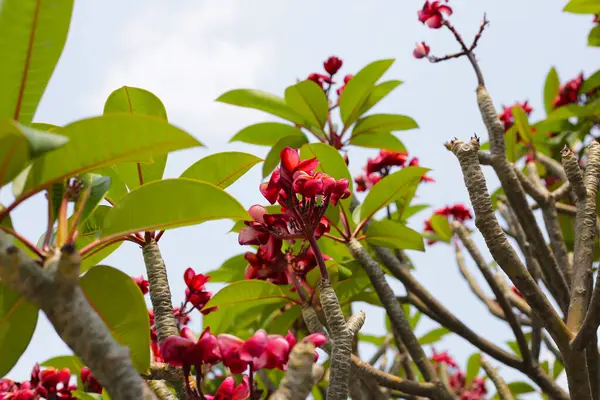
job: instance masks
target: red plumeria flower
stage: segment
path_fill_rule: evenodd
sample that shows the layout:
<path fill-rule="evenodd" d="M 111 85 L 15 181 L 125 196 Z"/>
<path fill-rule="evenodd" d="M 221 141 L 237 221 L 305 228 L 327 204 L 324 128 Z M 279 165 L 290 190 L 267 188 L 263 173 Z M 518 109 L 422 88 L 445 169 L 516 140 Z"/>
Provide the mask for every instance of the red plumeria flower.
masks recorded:
<path fill-rule="evenodd" d="M 308 76 L 307 80 L 310 80 L 316 83 L 322 88 L 324 83 L 332 84 L 335 83 L 331 80 L 330 76 L 316 73 L 312 73 Z"/>
<path fill-rule="evenodd" d="M 427 0 L 424 5 L 422 9 L 418 13 L 418 17 L 419 21 L 425 24 L 429 27 L 433 29 L 439 29 L 443 25 L 444 19 L 444 15 L 448 16 L 452 15 L 452 10 L 449 6 L 441 5 L 441 1 L 431 1 Z"/>
<path fill-rule="evenodd" d="M 355 177 L 355 183 L 357 184 L 356 189 L 357 192 L 362 192 L 366 191 L 370 189 L 382 179 L 381 175 L 375 173 L 370 174 L 362 174 Z"/>
<path fill-rule="evenodd" d="M 221 353 L 224 366 L 228 367 L 233 374 L 239 374 L 245 372 L 248 366 L 248 362 L 241 359 L 240 354 L 241 350 L 244 345 L 244 341 L 232 335 L 226 334 L 222 334 L 218 336 L 218 345 Z"/>
<path fill-rule="evenodd" d="M 568 104 L 577 103 L 579 99 L 579 92 L 584 80 L 582 72 L 577 77 L 560 86 L 559 92 L 554 99 L 552 103 L 554 108 L 560 107 Z"/>
<path fill-rule="evenodd" d="M 231 376 L 226 378 L 221 384 L 218 389 L 215 395 L 203 395 L 208 400 L 244 400 L 250 397 L 250 387 L 248 375 L 244 375 L 240 384 L 236 388 L 235 383 L 236 383 L 234 377 Z"/>
<path fill-rule="evenodd" d="M 417 59 L 420 59 L 428 56 L 430 52 L 430 47 L 424 42 L 420 42 L 418 43 L 417 43 L 414 50 L 413 51 L 413 57 Z"/>
<path fill-rule="evenodd" d="M 461 371 L 457 371 L 450 375 L 449 380 L 449 385 L 452 390 L 456 393 L 459 393 L 463 391 L 465 386 L 466 380 L 465 374 Z"/>
<path fill-rule="evenodd" d="M 403 167 L 408 159 L 408 154 L 403 152 L 395 152 L 387 150 L 380 150 L 379 155 L 376 157 L 368 160 L 365 170 L 367 174 L 370 174 L 383 171 L 390 168 L 394 166 L 398 166 Z"/>
<path fill-rule="evenodd" d="M 206 276 L 202 274 L 197 274 L 189 267 L 184 273 L 184 280 L 187 286 L 186 292 L 186 303 L 190 302 L 194 307 L 205 315 L 218 309 L 214 307 L 207 309 L 203 309 L 212 296 L 212 292 L 205 291 L 205 284 L 210 280 L 210 276 Z"/>
<path fill-rule="evenodd" d="M 442 207 L 434 211 L 434 215 L 440 215 L 445 217 L 451 219 L 461 222 L 472 219 L 473 217 L 468 207 L 462 204 L 454 204 L 456 205 Z M 431 223 L 431 219 L 427 219 L 424 223 L 425 225 L 424 232 L 435 232 Z M 428 240 L 427 243 L 429 245 L 436 243 L 436 240 Z"/>
<path fill-rule="evenodd" d="M 337 57 L 333 56 L 330 56 L 324 63 L 324 68 L 326 72 L 330 75 L 333 75 L 337 73 L 342 66 L 343 65 L 343 61 Z"/>
<path fill-rule="evenodd" d="M 504 126 L 505 131 L 511 128 L 514 124 L 513 107 L 518 106 L 522 108 L 528 116 L 530 115 L 533 110 L 532 106 L 528 104 L 528 100 L 523 102 L 518 102 L 513 105 L 509 106 L 503 106 L 503 110 L 498 116 Z"/>
<path fill-rule="evenodd" d="M 247 362 L 253 367 L 253 370 L 278 368 L 284 370 L 283 366 L 287 363 L 290 350 L 290 345 L 287 340 L 280 335 L 269 335 L 262 329 L 257 331 L 254 335 L 245 342 L 240 352 L 240 359 Z"/>
<path fill-rule="evenodd" d="M 140 277 L 131 277 L 138 286 L 144 295 L 148 293 L 149 291 L 149 282 L 146 280 L 145 280 L 143 276 L 138 276 Z"/>
<path fill-rule="evenodd" d="M 96 378 L 92 374 L 88 367 L 83 367 L 80 372 L 80 376 L 85 390 L 87 392 L 91 392 L 101 394 L 103 389 L 102 385 L 98 382 Z"/>
<path fill-rule="evenodd" d="M 286 272 L 286 263 L 285 256 L 281 250 L 282 244 L 281 240 L 271 237 L 268 243 L 259 247 L 256 253 L 249 252 L 245 253 L 244 257 L 249 263 L 245 271 L 245 279 L 255 279 L 266 280 L 274 284 L 285 285 L 289 284 L 288 276 Z"/>
<path fill-rule="evenodd" d="M 206 328 L 198 340 L 188 327 L 184 327 L 181 331 L 179 336 L 170 336 L 163 340 L 160 346 L 160 352 L 165 361 L 171 365 L 176 366 L 183 366 L 185 375 L 189 374 L 190 368 L 193 364 L 199 371 L 201 365 L 213 365 L 221 362 L 221 355 L 218 343 L 217 337 L 210 333 L 210 327 Z"/>
<path fill-rule="evenodd" d="M 39 372 L 39 384 L 35 389 L 37 394 L 45 398 L 72 399 L 71 391 L 76 390 L 76 386 L 69 385 L 71 377 L 71 372 L 67 367 L 60 370 L 51 367 Z"/>
<path fill-rule="evenodd" d="M 458 365 L 451 355 L 450 357 L 449 352 L 443 352 L 437 353 L 434 348 L 433 353 L 431 360 L 437 363 L 444 363 L 451 367 L 455 368 L 459 366 Z"/>

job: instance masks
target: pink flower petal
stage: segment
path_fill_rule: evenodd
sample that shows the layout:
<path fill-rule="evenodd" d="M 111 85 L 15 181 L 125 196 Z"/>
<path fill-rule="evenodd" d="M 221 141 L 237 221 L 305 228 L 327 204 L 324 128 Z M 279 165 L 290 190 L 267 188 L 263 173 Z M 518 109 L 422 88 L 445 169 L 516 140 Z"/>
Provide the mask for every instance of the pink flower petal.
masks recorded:
<path fill-rule="evenodd" d="M 265 331 L 261 329 L 257 331 L 254 335 L 245 342 L 240 352 L 240 359 L 246 361 L 252 361 L 252 359 L 256 357 L 260 357 L 264 352 L 267 346 L 267 335 Z"/>
<path fill-rule="evenodd" d="M 320 333 L 315 333 L 305 337 L 302 342 L 308 342 L 312 343 L 315 347 L 319 347 L 326 343 L 327 342 L 327 338 L 324 334 Z"/>
<path fill-rule="evenodd" d="M 265 223 L 263 217 L 267 212 L 266 208 L 261 205 L 252 205 L 248 211 L 251 217 L 256 221 L 261 223 Z"/>
<path fill-rule="evenodd" d="M 298 165 L 300 161 L 300 158 L 297 150 L 289 147 L 287 147 L 282 150 L 280 154 L 281 164 L 282 168 L 291 173 Z"/>
<path fill-rule="evenodd" d="M 250 395 L 250 390 L 249 379 L 247 375 L 243 375 L 242 382 L 234 389 L 233 394 L 232 400 L 243 400 L 247 399 Z"/>

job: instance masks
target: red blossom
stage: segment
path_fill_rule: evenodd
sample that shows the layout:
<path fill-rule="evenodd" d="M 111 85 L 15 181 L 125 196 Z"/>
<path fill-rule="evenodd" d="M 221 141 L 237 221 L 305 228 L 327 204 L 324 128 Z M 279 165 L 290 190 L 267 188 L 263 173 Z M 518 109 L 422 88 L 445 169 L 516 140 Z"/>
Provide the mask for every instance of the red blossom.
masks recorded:
<path fill-rule="evenodd" d="M 461 222 L 472 219 L 473 217 L 468 207 L 462 204 L 454 204 L 456 205 L 442 207 L 434 211 L 433 215 L 440 215 L 445 217 L 449 219 L 455 220 Z M 431 218 L 424 221 L 424 232 L 434 232 L 431 222 Z M 427 240 L 429 245 L 436 243 L 436 240 Z"/>
<path fill-rule="evenodd" d="M 323 63 L 325 71 L 330 75 L 333 75 L 337 73 L 342 66 L 343 65 L 343 61 L 337 57 L 333 56 L 331 56 Z"/>
<path fill-rule="evenodd" d="M 91 372 L 88 367 L 83 367 L 80 372 L 80 375 L 85 391 L 88 392 L 98 393 L 101 394 L 103 389 L 102 385 L 98 382 Z"/>
<path fill-rule="evenodd" d="M 433 351 L 433 355 L 431 359 L 433 361 L 437 363 L 444 363 L 448 365 L 450 367 L 454 367 L 454 368 L 458 367 L 458 365 L 455 361 L 452 356 L 450 356 L 448 352 L 443 352 L 437 353 L 434 349 Z"/>
<path fill-rule="evenodd" d="M 210 276 L 206 276 L 202 274 L 196 274 L 191 267 L 184 272 L 184 278 L 187 288 L 185 292 L 186 294 L 186 303 L 189 302 L 198 310 L 205 314 L 217 310 L 215 308 L 203 309 L 212 296 L 212 292 L 205 291 L 205 284 L 210 280 Z"/>
<path fill-rule="evenodd" d="M 505 131 L 511 128 L 514 124 L 515 120 L 514 121 L 513 108 L 516 106 L 520 106 L 525 112 L 529 116 L 533 110 L 532 106 L 528 104 L 528 100 L 523 102 L 518 102 L 511 106 L 503 106 L 503 110 L 498 116 L 501 122 L 503 123 Z"/>
<path fill-rule="evenodd" d="M 431 1 L 427 0 L 424 5 L 422 9 L 418 13 L 418 17 L 419 21 L 425 24 L 429 27 L 433 29 L 439 29 L 443 25 L 444 19 L 444 14 L 448 16 L 452 15 L 452 9 L 448 6 L 440 4 L 442 1 Z"/>
<path fill-rule="evenodd" d="M 392 167 L 393 166 L 398 166 L 403 167 L 408 159 L 408 154 L 403 152 L 395 152 L 387 150 L 380 150 L 379 155 L 376 157 L 368 160 L 365 170 L 367 174 L 370 174 L 383 171 Z"/>
<path fill-rule="evenodd" d="M 420 59 L 428 56 L 430 52 L 430 47 L 424 42 L 420 42 L 418 43 L 417 43 L 414 50 L 413 51 L 413 57 L 417 59 Z"/>
<path fill-rule="evenodd" d="M 236 388 L 235 383 L 236 383 L 234 377 L 230 376 L 228 377 L 222 382 L 214 396 L 212 395 L 204 395 L 206 400 L 244 400 L 250 397 L 250 387 L 248 375 L 244 375 L 240 384 Z"/>
<path fill-rule="evenodd" d="M 374 173 L 372 174 L 362 174 L 355 177 L 356 189 L 357 192 L 362 192 L 366 191 L 370 189 L 377 183 L 382 179 L 381 175 Z"/>
<path fill-rule="evenodd" d="M 138 286 L 144 295 L 148 293 L 149 289 L 149 283 L 148 281 L 144 279 L 143 274 L 142 276 L 136 277 L 131 277 Z"/>
<path fill-rule="evenodd" d="M 316 83 L 322 88 L 324 83 L 332 84 L 333 83 L 331 79 L 328 75 L 326 75 L 315 73 L 311 73 L 307 78 L 307 80 L 310 80 Z"/>
<path fill-rule="evenodd" d="M 189 372 L 191 366 L 195 366 L 199 370 L 202 365 L 214 365 L 221 361 L 221 354 L 218 344 L 217 337 L 210 333 L 210 327 L 206 328 L 197 341 L 196 338 L 189 328 L 186 327 L 181 330 L 180 336 L 170 336 L 164 339 L 160 346 L 160 351 L 165 361 L 174 366 L 183 366 L 185 371 Z"/>
<path fill-rule="evenodd" d="M 560 86 L 559 91 L 554 99 L 552 103 L 554 108 L 560 107 L 568 104 L 577 103 L 579 99 L 579 92 L 584 80 L 582 72 L 578 76 L 571 80 Z"/>

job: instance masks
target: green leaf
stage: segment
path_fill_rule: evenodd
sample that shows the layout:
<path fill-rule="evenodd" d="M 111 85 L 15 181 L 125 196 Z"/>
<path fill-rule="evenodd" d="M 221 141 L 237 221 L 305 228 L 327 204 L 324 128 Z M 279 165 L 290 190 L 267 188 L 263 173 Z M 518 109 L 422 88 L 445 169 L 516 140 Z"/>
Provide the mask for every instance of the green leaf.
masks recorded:
<path fill-rule="evenodd" d="M 235 282 L 222 289 L 213 296 L 206 306 L 207 308 L 218 306 L 218 310 L 211 313 L 203 317 L 204 326 L 210 326 L 212 334 L 217 334 L 226 333 L 232 326 L 236 324 L 236 319 L 248 312 L 252 308 L 266 308 L 266 306 L 282 306 L 291 302 L 291 299 L 287 298 L 281 288 L 267 281 L 255 280 L 246 280 L 239 282 Z"/>
<path fill-rule="evenodd" d="M 557 94 L 559 90 L 560 82 L 558 74 L 555 68 L 553 66 L 548 73 L 545 81 L 544 92 L 544 103 L 546 114 L 550 114 L 553 109 L 553 105 L 552 103 Z"/>
<path fill-rule="evenodd" d="M 596 47 L 600 46 L 600 25 L 598 25 L 591 29 L 589 33 L 588 40 L 588 46 L 591 46 Z"/>
<path fill-rule="evenodd" d="M 84 205 L 81 205 L 79 200 L 76 207 L 83 207 L 79 224 L 83 224 L 96 208 L 103 199 L 110 187 L 111 183 L 110 177 L 103 176 L 96 174 L 89 173 L 83 175 L 81 179 L 83 183 L 82 193 L 89 190 L 89 195 Z M 80 199 L 83 199 L 84 195 L 80 195 Z"/>
<path fill-rule="evenodd" d="M 73 396 L 77 399 L 82 400 L 104 400 L 102 395 L 97 393 L 86 392 L 82 390 L 75 390 L 71 392 Z"/>
<path fill-rule="evenodd" d="M 0 282 L 0 355 L 0 377 L 3 377 L 12 369 L 28 346 L 31 339 L 36 328 L 39 311 L 37 307 Z"/>
<path fill-rule="evenodd" d="M 349 81 L 341 95 L 340 100 L 340 115 L 345 127 L 349 127 L 353 123 L 362 115 L 361 112 L 366 107 L 367 101 L 374 89 L 376 83 L 386 71 L 390 68 L 394 61 L 393 59 L 387 59 L 373 62 L 362 69 Z"/>
<path fill-rule="evenodd" d="M 37 0 L 4 0 L 0 9 L 0 53 L 4 57 L 0 69 L 0 85 L 2 92 L 0 99 L 0 119 L 11 118 L 24 124 L 30 124 L 39 103 L 61 54 L 67 37 L 73 8 L 73 0 L 66 0 L 58 2 L 49 2 Z"/>
<path fill-rule="evenodd" d="M 333 147 L 324 143 L 312 143 L 303 145 L 300 151 L 300 156 L 302 160 L 313 158 L 317 158 L 319 165 L 316 170 L 322 172 L 332 177 L 337 180 L 344 178 L 348 180 L 350 192 L 352 191 L 353 185 L 352 178 L 345 162 L 341 154 Z"/>
<path fill-rule="evenodd" d="M 0 122 L 0 161 L 0 187 L 16 178 L 28 165 L 30 161 L 59 148 L 63 146 L 67 143 L 68 139 L 62 136 L 36 130 L 22 125 L 15 121 L 9 120 L 4 120 Z"/>
<path fill-rule="evenodd" d="M 210 282 L 227 282 L 227 283 L 239 281 L 245 279 L 245 269 L 249 262 L 244 258 L 244 254 L 240 254 L 230 258 L 223 263 L 220 268 L 212 271 L 207 272 L 205 275 L 210 276 L 211 278 Z"/>
<path fill-rule="evenodd" d="M 325 263 L 329 272 L 330 278 L 332 285 L 339 281 L 339 275 L 340 267 L 336 260 L 326 260 Z M 317 287 L 318 283 L 321 278 L 321 276 L 319 268 L 315 267 L 306 275 L 306 282 L 313 288 Z"/>
<path fill-rule="evenodd" d="M 126 274 L 114 268 L 106 266 L 96 266 L 88 271 L 80 280 L 80 286 L 90 304 L 102 319 L 113 335 L 116 341 L 129 348 L 132 363 L 138 372 L 145 373 L 150 365 L 150 337 L 148 333 L 150 328 L 148 314 L 143 294 L 133 280 Z"/>
<path fill-rule="evenodd" d="M 116 165 L 103 168 L 96 171 L 100 175 L 109 177 L 111 181 L 111 184 L 107 193 L 106 197 L 110 199 L 112 203 L 116 203 L 124 196 L 129 192 L 127 187 L 121 176 L 120 172 Z"/>
<path fill-rule="evenodd" d="M 385 341 L 385 337 L 383 336 L 379 336 L 364 334 L 359 333 L 359 340 L 365 342 L 370 343 L 378 347 L 383 345 Z"/>
<path fill-rule="evenodd" d="M 515 124 L 518 133 L 523 140 L 527 143 L 531 143 L 533 139 L 532 137 L 533 135 L 532 129 L 528 121 L 528 117 L 522 107 L 517 105 L 512 108 L 512 112 L 515 119 Z"/>
<path fill-rule="evenodd" d="M 378 103 L 392 91 L 404 82 L 397 80 L 389 80 L 376 85 L 375 86 L 368 95 L 367 99 L 362 106 L 359 114 L 363 115 Z"/>
<path fill-rule="evenodd" d="M 531 385 L 525 382 L 517 381 L 519 382 L 511 382 L 507 384 L 513 395 L 523 394 L 527 393 L 531 393 L 537 391 Z"/>
<path fill-rule="evenodd" d="M 160 180 L 140 187 L 121 199 L 110 211 L 105 217 L 102 232 L 102 237 L 117 236 L 135 232 L 167 229 L 198 224 L 210 220 L 226 219 L 241 220 L 250 218 L 243 206 L 233 197 L 221 189 L 211 184 L 183 178 Z"/>
<path fill-rule="evenodd" d="M 237 106 L 261 110 L 297 124 L 304 124 L 304 119 L 299 115 L 286 103 L 284 99 L 272 94 L 258 90 L 250 89 L 237 89 L 225 93 L 215 100 L 217 101 Z"/>
<path fill-rule="evenodd" d="M 237 141 L 251 144 L 267 146 L 273 146 L 281 139 L 288 136 L 304 136 L 304 133 L 299 129 L 294 126 L 288 124 L 273 122 L 265 122 L 248 126 L 237 133 L 230 141 L 230 143 Z"/>
<path fill-rule="evenodd" d="M 137 115 L 119 114 L 112 114 L 78 121 L 58 130 L 59 134 L 69 138 L 69 142 L 58 150 L 48 153 L 34 161 L 32 168 L 24 188 L 24 192 L 36 192 L 42 187 L 88 171 L 94 170 L 122 162 L 137 161 L 141 158 L 162 154 L 172 151 L 201 145 L 193 136 L 158 118 Z"/>
<path fill-rule="evenodd" d="M 358 120 L 354 127 L 352 134 L 353 137 L 365 134 L 380 133 L 389 133 L 395 131 L 414 129 L 418 128 L 417 123 L 410 117 L 402 115 L 392 114 L 374 114 Z"/>
<path fill-rule="evenodd" d="M 554 362 L 553 366 L 553 370 L 552 375 L 554 380 L 555 378 L 555 381 L 564 370 L 565 368 L 561 361 L 557 359 Z"/>
<path fill-rule="evenodd" d="M 124 113 L 154 117 L 167 121 L 167 113 L 163 103 L 156 95 L 144 89 L 133 87 L 124 86 L 114 91 L 113 91 L 106 101 L 104 108 L 104 115 Z M 140 185 L 140 173 L 144 184 L 157 180 L 162 179 L 167 160 L 167 154 L 163 154 L 154 156 L 152 162 L 140 163 L 129 163 L 116 167 L 120 174 L 131 191 Z"/>
<path fill-rule="evenodd" d="M 470 387 L 471 383 L 472 383 L 474 378 L 477 377 L 481 367 L 481 353 L 473 353 L 469 358 L 467 362 L 466 379 L 465 387 Z"/>
<path fill-rule="evenodd" d="M 411 205 L 405 208 L 404 211 L 401 216 L 401 220 L 404 221 L 408 220 L 409 218 L 426 209 L 430 207 L 430 205 L 426 204 L 420 204 L 418 205 Z"/>
<path fill-rule="evenodd" d="M 67 356 L 59 356 L 51 358 L 47 360 L 40 364 L 41 367 L 53 367 L 59 370 L 64 368 L 68 368 L 72 374 L 76 375 L 78 384 L 76 385 L 79 387 L 83 387 L 80 375 L 81 370 L 85 365 L 77 356 L 73 355 Z"/>
<path fill-rule="evenodd" d="M 446 335 L 451 333 L 451 331 L 444 327 L 440 327 L 432 330 L 421 336 L 418 340 L 421 345 L 425 345 L 435 343 L 442 339 Z"/>
<path fill-rule="evenodd" d="M 299 305 L 294 305 L 290 308 L 276 311 L 274 317 L 269 320 L 267 324 L 264 325 L 264 329 L 271 334 L 279 334 L 285 336 L 292 327 L 295 321 L 301 318 L 302 313 L 302 309 Z"/>
<path fill-rule="evenodd" d="M 310 129 L 312 124 L 322 129 L 327 121 L 329 110 L 329 103 L 324 91 L 318 84 L 311 80 L 305 80 L 287 88 L 285 91 L 285 102 L 297 113 L 310 123 L 306 128 Z"/>
<path fill-rule="evenodd" d="M 99 205 L 90 216 L 80 227 L 80 233 L 76 240 L 75 246 L 79 250 L 95 241 L 100 235 L 100 230 L 103 225 L 105 216 L 113 208 L 105 205 Z M 82 257 L 82 262 L 80 268 L 80 272 L 83 273 L 101 262 L 122 245 L 123 241 L 118 241 L 108 245 L 98 247 L 89 252 L 85 253 Z"/>
<path fill-rule="evenodd" d="M 600 0 L 572 0 L 564 7 L 563 11 L 572 13 L 583 14 L 600 14 Z"/>
<path fill-rule="evenodd" d="M 600 70 L 598 70 L 584 81 L 583 85 L 581 87 L 579 92 L 580 94 L 587 93 L 599 87 L 600 87 Z"/>
<path fill-rule="evenodd" d="M 267 155 L 263 164 L 262 174 L 263 178 L 267 177 L 275 168 L 280 162 L 280 154 L 283 149 L 287 147 L 298 149 L 308 142 L 308 139 L 304 136 L 291 135 L 293 136 L 287 136 L 282 138 L 273 145 L 271 149 Z"/>
<path fill-rule="evenodd" d="M 123 86 L 110 94 L 105 103 L 104 108 L 104 115 L 114 113 L 126 113 L 156 117 L 162 119 L 167 120 L 167 113 L 164 105 L 158 97 L 150 91 L 140 88 L 135 87 Z"/>
<path fill-rule="evenodd" d="M 441 215 L 433 215 L 430 220 L 431 221 L 431 225 L 434 231 L 439 237 L 442 240 L 449 243 L 453 235 L 452 229 L 447 218 Z"/>
<path fill-rule="evenodd" d="M 223 152 L 210 155 L 196 162 L 183 172 L 180 178 L 185 178 L 207 182 L 224 189 L 231 185 L 258 163 L 263 160 L 251 154 L 240 152 Z"/>
<path fill-rule="evenodd" d="M 510 341 L 506 343 L 517 356 L 522 357 L 520 350 L 516 341 Z"/>
<path fill-rule="evenodd" d="M 378 211 L 392 202 L 412 193 L 411 186 L 419 184 L 421 177 L 430 169 L 419 167 L 407 167 L 400 170 L 385 177 L 374 186 L 367 195 L 361 207 L 361 216 L 362 220 L 369 220 Z"/>
<path fill-rule="evenodd" d="M 12 221 L 12 220 L 9 213 L 0 222 L 0 226 L 1 226 L 12 229 L 13 228 Z M 3 211 L 6 207 L 1 204 L 0 205 L 0 211 Z"/>
<path fill-rule="evenodd" d="M 369 148 L 385 149 L 388 150 L 402 152 L 407 152 L 407 150 L 403 143 L 395 136 L 391 133 L 381 132 L 375 132 L 367 135 L 351 136 L 349 143 L 355 146 Z"/>
<path fill-rule="evenodd" d="M 369 244 L 375 246 L 382 246 L 397 249 L 415 250 L 424 251 L 423 239 L 422 235 L 398 221 L 384 219 L 380 221 L 372 221 L 368 228 L 366 235 L 366 239 Z"/>

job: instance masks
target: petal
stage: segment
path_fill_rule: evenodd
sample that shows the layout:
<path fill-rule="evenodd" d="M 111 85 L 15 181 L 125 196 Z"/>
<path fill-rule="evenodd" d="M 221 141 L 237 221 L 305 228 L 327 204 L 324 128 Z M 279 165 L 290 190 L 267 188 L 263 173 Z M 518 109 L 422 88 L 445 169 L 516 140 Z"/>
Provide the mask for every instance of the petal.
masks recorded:
<path fill-rule="evenodd" d="M 248 211 L 251 217 L 256 221 L 262 223 L 264 223 L 263 217 L 267 212 L 266 208 L 261 205 L 254 204 L 256 205 L 251 206 L 249 210 Z"/>
<path fill-rule="evenodd" d="M 250 338 L 245 342 L 240 352 L 240 359 L 246 361 L 250 361 L 256 357 L 260 357 L 264 352 L 267 346 L 267 335 L 264 330 L 260 329 Z"/>
<path fill-rule="evenodd" d="M 322 180 L 318 179 L 313 179 L 306 181 L 306 182 L 303 189 L 300 193 L 308 197 L 312 197 L 322 192 L 323 188 L 323 184 Z"/>
<path fill-rule="evenodd" d="M 234 377 L 230 376 L 229 376 L 222 382 L 218 389 L 216 393 L 216 397 L 222 396 L 225 399 L 231 398 L 232 395 L 234 390 L 235 385 L 235 381 Z"/>
<path fill-rule="evenodd" d="M 295 337 L 291 331 L 289 329 L 288 332 L 285 338 L 289 345 L 290 349 L 291 349 L 296 345 L 297 341 Z"/>
<path fill-rule="evenodd" d="M 438 12 L 445 13 L 447 16 L 451 16 L 453 12 L 452 8 L 448 6 L 444 5 L 442 5 L 438 7 Z"/>
<path fill-rule="evenodd" d="M 160 346 L 160 352 L 165 362 L 175 366 L 179 366 L 183 365 L 185 356 L 185 352 L 196 343 L 186 338 L 175 336 L 170 336 L 164 339 Z"/>
<path fill-rule="evenodd" d="M 305 160 L 301 162 L 297 165 L 295 170 L 298 171 L 302 171 L 310 175 L 312 175 L 319 164 L 318 160 L 316 158 L 312 158 L 312 159 Z"/>
<path fill-rule="evenodd" d="M 185 327 L 181 330 L 180 335 L 180 337 L 185 338 L 191 341 L 196 342 L 196 337 L 189 327 Z"/>
<path fill-rule="evenodd" d="M 189 287 L 189 284 L 196 274 L 192 268 L 188 268 L 184 273 L 184 280 L 187 286 L 188 285 Z"/>
<path fill-rule="evenodd" d="M 287 147 L 282 150 L 280 154 L 281 164 L 282 169 L 286 170 L 291 175 L 292 171 L 297 167 L 300 161 L 300 158 L 297 150 L 289 147 Z"/>
<path fill-rule="evenodd" d="M 244 344 L 243 340 L 235 336 L 228 334 L 222 334 L 218 336 L 218 343 L 221 353 L 226 354 L 224 353 L 236 352 L 240 350 Z"/>
<path fill-rule="evenodd" d="M 432 16 L 426 20 L 426 24 L 431 28 L 433 29 L 437 29 L 441 28 L 442 24 L 442 18 L 441 14 L 432 15 Z"/>
<path fill-rule="evenodd" d="M 266 232 L 262 232 L 258 231 L 252 227 L 247 227 L 241 230 L 238 237 L 238 243 L 241 245 L 258 245 L 262 242 L 266 242 L 270 235 Z"/>
<path fill-rule="evenodd" d="M 242 382 L 234 389 L 233 394 L 232 400 L 243 400 L 247 399 L 250 395 L 250 388 L 249 379 L 247 375 L 242 376 Z"/>
<path fill-rule="evenodd" d="M 316 333 L 306 336 L 303 340 L 303 342 L 308 342 L 312 343 L 315 347 L 319 347 L 326 343 L 327 342 L 327 338 L 324 334 L 320 333 Z"/>
<path fill-rule="evenodd" d="M 273 337 L 268 341 L 267 346 L 267 351 L 276 358 L 278 362 L 286 362 L 289 355 L 291 349 L 289 344 L 286 339 L 279 335 L 271 335 L 275 337 Z"/>

